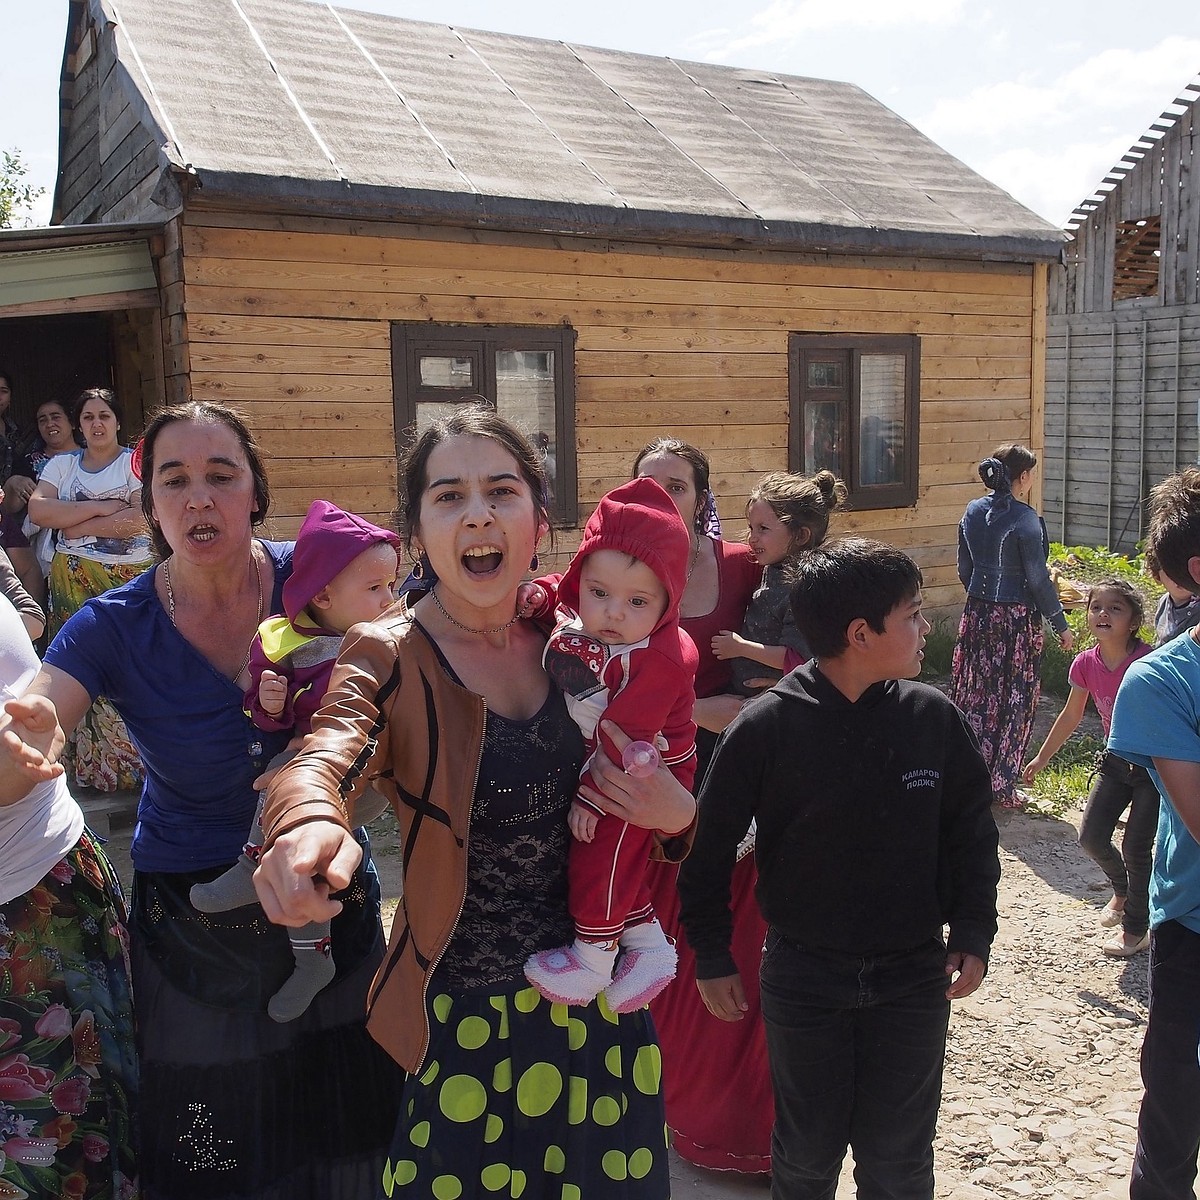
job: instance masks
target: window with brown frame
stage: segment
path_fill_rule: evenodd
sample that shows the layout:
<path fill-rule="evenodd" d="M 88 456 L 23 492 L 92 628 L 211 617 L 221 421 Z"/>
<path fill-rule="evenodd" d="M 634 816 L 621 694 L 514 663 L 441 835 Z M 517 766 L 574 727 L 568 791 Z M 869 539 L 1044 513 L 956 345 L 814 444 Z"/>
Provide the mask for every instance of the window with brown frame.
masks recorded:
<path fill-rule="evenodd" d="M 500 413 L 530 435 L 544 454 L 550 483 L 549 509 L 556 525 L 575 525 L 577 518 L 577 491 L 574 426 L 574 365 L 575 331 L 569 327 L 459 326 L 395 322 L 391 328 L 393 397 L 398 454 L 415 429 L 418 434 L 448 405 L 459 404 L 472 395 L 484 395 Z"/>
<path fill-rule="evenodd" d="M 861 510 L 912 506 L 917 498 L 919 431 L 919 338 L 913 335 L 853 336 L 794 333 L 789 337 L 790 469 L 808 474 L 827 468 L 848 486 L 850 507 Z"/>

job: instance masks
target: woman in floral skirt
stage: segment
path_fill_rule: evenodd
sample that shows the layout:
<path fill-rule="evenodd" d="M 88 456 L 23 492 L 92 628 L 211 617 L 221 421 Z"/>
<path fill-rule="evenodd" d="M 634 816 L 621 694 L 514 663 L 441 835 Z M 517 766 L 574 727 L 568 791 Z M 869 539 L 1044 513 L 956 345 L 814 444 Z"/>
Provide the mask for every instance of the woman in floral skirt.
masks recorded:
<path fill-rule="evenodd" d="M 1039 673 L 1043 647 L 1042 620 L 1049 621 L 1065 650 L 1070 648 L 1074 639 L 1047 568 L 1049 544 L 1044 522 L 1028 504 L 1037 458 L 1027 446 L 1005 443 L 979 465 L 979 474 L 990 494 L 969 503 L 959 526 L 958 575 L 968 594 L 953 658 L 951 698 L 967 716 L 991 771 L 995 802 L 1006 808 L 1020 808 L 1026 799 L 1016 786 L 1022 771 L 1040 689 Z"/>
<path fill-rule="evenodd" d="M 0 779 L 0 1195 L 11 1200 L 50 1196 L 82 1200 L 121 1200 L 137 1195 L 133 1112 L 136 1101 L 136 1064 L 123 899 L 112 867 L 88 831 L 61 773 L 29 789 L 11 773 Z M 0 596 L 0 696 L 7 700 L 23 691 L 40 666 L 14 608 Z"/>

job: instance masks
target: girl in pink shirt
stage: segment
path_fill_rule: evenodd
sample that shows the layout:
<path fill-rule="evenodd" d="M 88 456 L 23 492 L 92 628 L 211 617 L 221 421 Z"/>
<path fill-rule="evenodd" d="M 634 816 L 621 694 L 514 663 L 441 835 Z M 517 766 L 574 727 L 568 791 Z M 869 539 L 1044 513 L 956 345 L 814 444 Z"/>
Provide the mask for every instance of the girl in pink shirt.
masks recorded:
<path fill-rule="evenodd" d="M 1085 806 L 1079 836 L 1081 847 L 1103 869 L 1113 888 L 1113 897 L 1102 912 L 1100 922 L 1106 928 L 1122 927 L 1101 948 L 1106 955 L 1125 959 L 1149 947 L 1148 888 L 1159 803 L 1158 791 L 1146 770 L 1105 751 Z M 1117 691 L 1128 666 L 1152 648 L 1137 636 L 1144 617 L 1144 598 L 1130 583 L 1115 578 L 1093 585 L 1087 596 L 1087 624 L 1097 644 L 1076 656 L 1069 671 L 1070 696 L 1035 758 L 1024 768 L 1023 781 L 1029 784 L 1078 727 L 1090 695 L 1096 707 L 1107 739 Z M 1118 820 L 1128 807 L 1129 814 L 1119 855 L 1111 840 Z"/>

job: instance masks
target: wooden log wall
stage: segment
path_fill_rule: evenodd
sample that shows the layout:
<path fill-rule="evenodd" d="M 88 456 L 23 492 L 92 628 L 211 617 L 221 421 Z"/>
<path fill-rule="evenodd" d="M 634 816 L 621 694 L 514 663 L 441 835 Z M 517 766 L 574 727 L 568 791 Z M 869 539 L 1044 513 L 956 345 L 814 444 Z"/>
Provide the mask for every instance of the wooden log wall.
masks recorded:
<path fill-rule="evenodd" d="M 920 334 L 922 351 L 920 497 L 916 508 L 849 514 L 835 528 L 867 532 L 910 549 L 925 570 L 930 604 L 945 607 L 962 603 L 954 566 L 957 522 L 967 501 L 982 493 L 974 468 L 997 441 L 1033 438 L 1035 325 L 1044 324 L 1044 271 L 1026 266 L 774 256 L 756 252 L 688 252 L 341 223 L 265 220 L 191 210 L 182 229 L 182 281 L 171 284 L 183 301 L 165 319 L 178 338 L 168 349 L 168 378 L 189 376 L 193 396 L 235 402 L 247 412 L 271 456 L 277 535 L 290 535 L 311 498 L 321 495 L 376 519 L 389 519 L 397 497 L 388 323 L 395 321 L 572 326 L 577 332 L 577 447 L 581 520 L 605 490 L 626 478 L 637 448 L 665 432 L 696 443 L 712 455 L 715 488 L 728 535 L 742 536 L 745 494 L 764 471 L 787 468 L 789 331 Z M 564 554 L 578 541 L 569 531 L 559 539 Z"/>
<path fill-rule="evenodd" d="M 1050 317 L 1048 332 L 1045 473 L 1045 515 L 1052 538 L 1071 544 L 1106 545 L 1129 553 L 1145 533 L 1144 500 L 1151 485 L 1200 457 L 1197 428 L 1200 393 L 1200 305 L 1169 307 L 1124 307 L 1114 312 Z"/>
<path fill-rule="evenodd" d="M 65 62 L 61 88 L 61 106 L 66 138 L 60 157 L 61 189 L 57 198 L 55 222 L 65 224 L 130 221 L 161 218 L 164 214 L 157 201 L 167 162 L 161 147 L 162 135 L 155 135 L 146 123 L 149 115 L 136 89 L 125 79 L 126 67 L 118 60 L 115 43 L 119 28 L 110 22 L 95 26 L 88 17 L 73 28 L 77 41 Z M 178 189 L 168 185 L 167 194 L 177 199 Z"/>

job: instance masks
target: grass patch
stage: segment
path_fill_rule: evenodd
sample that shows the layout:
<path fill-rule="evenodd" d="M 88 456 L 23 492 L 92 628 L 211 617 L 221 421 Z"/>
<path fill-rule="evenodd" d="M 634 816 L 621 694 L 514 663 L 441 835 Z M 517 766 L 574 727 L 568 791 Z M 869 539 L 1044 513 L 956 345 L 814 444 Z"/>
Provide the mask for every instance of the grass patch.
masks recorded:
<path fill-rule="evenodd" d="M 1078 735 L 1068 740 L 1036 778 L 1032 786 L 1026 789 L 1032 798 L 1025 811 L 1034 815 L 1058 818 L 1079 806 L 1086 797 L 1090 788 L 1090 778 L 1095 768 L 1096 755 L 1105 748 L 1104 740 L 1084 735 Z"/>

